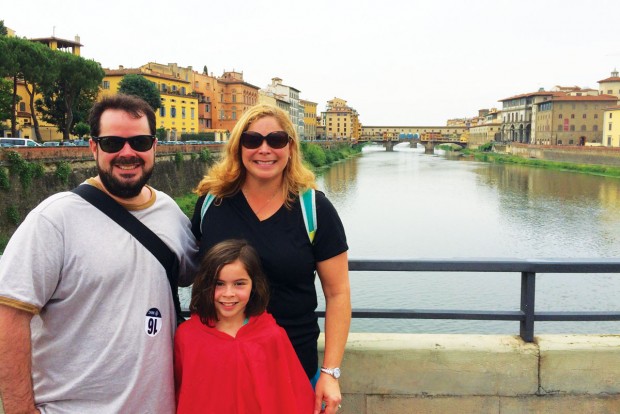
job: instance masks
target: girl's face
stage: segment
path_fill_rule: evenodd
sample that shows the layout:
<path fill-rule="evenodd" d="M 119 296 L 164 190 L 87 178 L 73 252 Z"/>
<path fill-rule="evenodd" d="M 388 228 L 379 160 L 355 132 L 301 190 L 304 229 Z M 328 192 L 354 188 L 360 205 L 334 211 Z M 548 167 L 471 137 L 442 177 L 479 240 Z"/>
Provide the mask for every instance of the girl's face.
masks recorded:
<path fill-rule="evenodd" d="M 221 267 L 216 284 L 214 301 L 217 315 L 220 322 L 234 323 L 238 322 L 242 324 L 245 317 L 245 309 L 250 297 L 252 286 L 252 281 L 243 264 L 238 260 Z"/>

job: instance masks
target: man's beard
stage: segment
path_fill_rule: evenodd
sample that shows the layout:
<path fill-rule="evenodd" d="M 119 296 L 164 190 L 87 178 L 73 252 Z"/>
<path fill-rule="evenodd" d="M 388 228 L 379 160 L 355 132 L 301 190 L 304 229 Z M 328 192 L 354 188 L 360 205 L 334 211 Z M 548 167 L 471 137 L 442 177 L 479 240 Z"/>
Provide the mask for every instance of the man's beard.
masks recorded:
<path fill-rule="evenodd" d="M 123 164 L 139 164 L 144 167 L 144 161 L 137 157 L 120 158 L 120 157 L 113 160 L 110 164 L 110 169 L 107 171 L 102 168 L 97 159 L 97 167 L 99 176 L 103 185 L 109 193 L 119 198 L 128 199 L 138 196 L 144 186 L 148 181 L 152 174 L 154 166 L 149 169 L 144 169 L 143 174 L 140 179 L 132 183 L 127 183 L 116 178 L 112 173 L 114 165 Z"/>

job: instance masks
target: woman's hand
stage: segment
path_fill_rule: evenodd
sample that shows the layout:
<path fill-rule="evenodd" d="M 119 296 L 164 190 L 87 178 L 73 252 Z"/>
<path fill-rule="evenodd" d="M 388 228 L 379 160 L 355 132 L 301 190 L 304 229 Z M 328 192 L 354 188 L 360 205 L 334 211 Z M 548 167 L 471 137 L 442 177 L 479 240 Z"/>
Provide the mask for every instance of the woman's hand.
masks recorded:
<path fill-rule="evenodd" d="M 329 414 L 334 414 L 338 411 L 342 399 L 338 380 L 327 374 L 322 373 L 316 385 L 315 390 L 316 397 L 314 414 L 322 413 Z"/>

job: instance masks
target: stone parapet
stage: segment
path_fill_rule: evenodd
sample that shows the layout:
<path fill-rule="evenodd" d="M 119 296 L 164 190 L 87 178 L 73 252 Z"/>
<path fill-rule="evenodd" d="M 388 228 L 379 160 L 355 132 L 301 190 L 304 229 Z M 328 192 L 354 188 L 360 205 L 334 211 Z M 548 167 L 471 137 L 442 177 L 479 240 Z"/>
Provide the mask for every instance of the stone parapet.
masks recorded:
<path fill-rule="evenodd" d="M 349 339 L 342 367 L 341 387 L 343 394 L 343 407 L 338 414 L 353 413 L 357 414 L 444 413 L 474 414 L 487 413 L 620 413 L 620 335 L 538 335 L 534 343 L 526 343 L 517 336 L 485 335 L 444 335 L 351 333 Z M 322 353 L 324 339 L 321 334 L 320 349 Z"/>

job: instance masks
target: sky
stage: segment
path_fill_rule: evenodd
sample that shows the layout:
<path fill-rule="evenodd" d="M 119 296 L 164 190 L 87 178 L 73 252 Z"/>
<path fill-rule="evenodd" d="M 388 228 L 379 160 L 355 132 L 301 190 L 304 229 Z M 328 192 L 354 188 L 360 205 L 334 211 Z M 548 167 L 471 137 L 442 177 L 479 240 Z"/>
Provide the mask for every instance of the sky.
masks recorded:
<path fill-rule="evenodd" d="M 201 71 L 205 65 L 217 77 L 230 70 L 242 71 L 246 82 L 264 89 L 274 76 L 300 91 L 300 98 L 318 103 L 318 111 L 324 110 L 327 101 L 336 97 L 344 99 L 358 111 L 363 126 L 441 126 L 449 119 L 476 116 L 479 109 L 501 107 L 500 99 L 558 85 L 598 88 L 597 81 L 607 78 L 615 68 L 620 68 L 620 35 L 617 29 L 620 4 L 618 0 L 577 1 L 573 0 L 314 0 L 310 1 L 280 0 L 197 1 L 109 0 L 102 2 L 83 0 L 4 0 L 0 13 L 0 19 L 19 36 L 30 38 L 54 36 L 72 40 L 79 34 L 83 57 L 97 61 L 105 68 L 134 68 L 149 62 L 171 63 Z"/>

